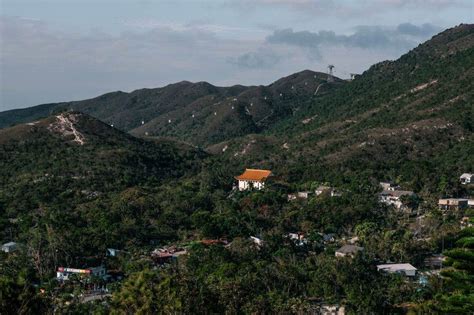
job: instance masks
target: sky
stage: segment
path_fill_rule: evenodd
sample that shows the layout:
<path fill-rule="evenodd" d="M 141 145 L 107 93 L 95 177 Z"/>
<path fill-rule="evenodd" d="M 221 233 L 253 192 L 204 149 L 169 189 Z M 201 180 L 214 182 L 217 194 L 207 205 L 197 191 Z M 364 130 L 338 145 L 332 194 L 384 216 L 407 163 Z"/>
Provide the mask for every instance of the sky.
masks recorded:
<path fill-rule="evenodd" d="M 136 89 L 158 87 L 183 80 L 194 81 L 206 81 L 219 86 L 238 84 L 251 85 L 268 84 L 280 78 L 305 69 L 326 72 L 328 64 L 335 64 L 334 75 L 347 79 L 351 73 L 361 73 L 377 62 L 395 59 L 443 30 L 461 23 L 474 23 L 474 0 L 223 0 L 16 0 L 0 0 L 0 111 L 46 103 L 84 99 L 119 90 L 128 92 Z"/>

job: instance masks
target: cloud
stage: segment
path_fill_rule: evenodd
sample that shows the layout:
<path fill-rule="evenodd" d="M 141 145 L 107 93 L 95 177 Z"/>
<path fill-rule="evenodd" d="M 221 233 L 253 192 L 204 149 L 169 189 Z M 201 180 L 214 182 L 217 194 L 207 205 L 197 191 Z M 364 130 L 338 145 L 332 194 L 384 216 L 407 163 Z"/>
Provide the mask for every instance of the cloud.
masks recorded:
<path fill-rule="evenodd" d="M 415 36 L 430 36 L 440 31 L 442 29 L 431 24 L 425 24 L 418 26 L 414 25 L 410 23 L 402 23 L 397 26 L 397 31 L 401 34 L 403 34 Z"/>
<path fill-rule="evenodd" d="M 282 57 L 273 51 L 268 49 L 261 49 L 255 52 L 248 52 L 236 57 L 232 57 L 228 58 L 228 62 L 242 68 L 259 69 L 266 68 L 270 68 L 276 65 L 280 61 Z"/>
<path fill-rule="evenodd" d="M 267 84 L 283 76 L 305 69 L 324 71 L 327 62 L 335 63 L 339 75 L 362 71 L 375 62 L 396 57 L 427 37 L 436 27 L 428 25 L 401 24 L 395 27 L 369 26 L 355 28 L 352 34 L 341 34 L 331 31 L 297 31 L 290 29 L 277 30 L 266 37 L 220 37 L 215 26 L 199 27 L 168 25 L 149 25 L 144 29 L 129 31 L 113 35 L 96 30 L 85 34 L 53 30 L 43 21 L 10 17 L 0 17 L 1 44 L 0 49 L 0 110 L 55 101 L 66 101 L 97 96 L 106 92 L 120 90 L 129 91 L 139 88 L 161 86 L 181 80 L 200 81 L 205 80 L 218 85 L 247 84 Z"/>
<path fill-rule="evenodd" d="M 355 32 L 350 35 L 339 35 L 332 31 L 321 31 L 317 32 L 303 31 L 296 31 L 289 29 L 277 30 L 272 34 L 266 38 L 266 42 L 274 44 L 283 44 L 297 46 L 307 48 L 315 51 L 319 51 L 323 45 L 342 45 L 348 47 L 355 47 L 369 49 L 384 49 L 400 51 L 404 51 L 415 46 L 416 44 L 437 32 L 439 28 L 430 24 L 425 24 L 418 26 L 404 22 L 396 27 L 372 26 L 359 26 L 355 28 Z"/>

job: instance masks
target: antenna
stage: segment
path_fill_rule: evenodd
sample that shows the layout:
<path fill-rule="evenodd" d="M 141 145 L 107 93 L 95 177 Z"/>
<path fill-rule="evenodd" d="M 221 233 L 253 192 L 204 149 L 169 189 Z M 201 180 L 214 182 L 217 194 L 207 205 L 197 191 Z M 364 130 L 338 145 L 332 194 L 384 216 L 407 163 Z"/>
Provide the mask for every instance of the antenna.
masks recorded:
<path fill-rule="evenodd" d="M 328 65 L 328 76 L 327 81 L 330 82 L 334 82 L 333 71 L 333 69 L 336 67 L 333 65 Z"/>

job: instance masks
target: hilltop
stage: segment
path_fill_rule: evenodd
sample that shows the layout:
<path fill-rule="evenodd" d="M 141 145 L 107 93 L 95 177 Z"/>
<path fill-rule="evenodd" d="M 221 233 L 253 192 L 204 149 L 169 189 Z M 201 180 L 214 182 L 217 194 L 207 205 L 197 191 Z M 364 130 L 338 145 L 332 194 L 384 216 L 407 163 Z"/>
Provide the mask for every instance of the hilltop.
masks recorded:
<path fill-rule="evenodd" d="M 29 122 L 51 114 L 59 110 L 75 110 L 86 113 L 120 129 L 138 136 L 169 136 L 198 145 L 207 145 L 253 133 L 258 133 L 298 110 L 301 105 L 314 97 L 322 96 L 344 85 L 345 81 L 335 78 L 335 82 L 327 84 L 327 74 L 306 70 L 278 80 L 268 86 L 246 86 L 217 87 L 205 82 L 192 83 L 187 81 L 171 84 L 161 88 L 136 90 L 130 93 L 120 92 L 109 93 L 89 100 L 41 105 L 29 108 L 8 111 L 0 113 L 0 128 L 19 123 Z"/>

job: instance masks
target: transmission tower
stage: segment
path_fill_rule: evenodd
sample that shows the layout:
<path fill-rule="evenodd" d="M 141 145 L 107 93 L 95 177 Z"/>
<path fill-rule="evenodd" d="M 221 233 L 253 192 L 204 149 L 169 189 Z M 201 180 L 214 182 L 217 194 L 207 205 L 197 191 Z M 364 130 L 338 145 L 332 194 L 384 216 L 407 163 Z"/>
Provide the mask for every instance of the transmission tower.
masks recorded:
<path fill-rule="evenodd" d="M 333 72 L 333 68 L 336 66 L 333 65 L 328 65 L 328 76 L 327 81 L 330 82 L 334 82 Z"/>

